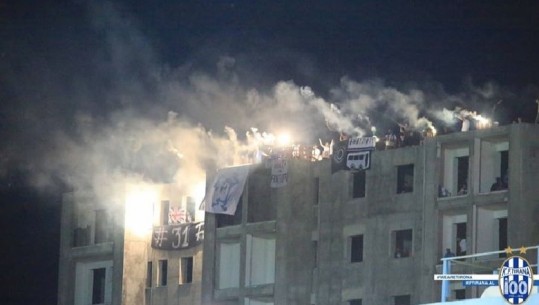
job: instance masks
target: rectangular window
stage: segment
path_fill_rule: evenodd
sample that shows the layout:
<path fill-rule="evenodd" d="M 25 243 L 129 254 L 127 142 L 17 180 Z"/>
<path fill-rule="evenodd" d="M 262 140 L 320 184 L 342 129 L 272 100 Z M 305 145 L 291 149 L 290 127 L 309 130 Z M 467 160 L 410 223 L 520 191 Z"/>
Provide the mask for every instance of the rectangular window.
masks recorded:
<path fill-rule="evenodd" d="M 193 277 L 193 257 L 184 257 L 180 259 L 180 269 L 179 284 L 183 284 L 192 283 Z"/>
<path fill-rule="evenodd" d="M 104 304 L 105 300 L 105 290 L 106 272 L 106 268 L 99 268 L 97 269 L 93 269 L 92 294 L 92 304 Z"/>
<path fill-rule="evenodd" d="M 168 225 L 169 223 L 169 214 L 170 202 L 168 201 L 162 201 L 161 204 L 161 224 L 164 225 Z"/>
<path fill-rule="evenodd" d="M 147 288 L 151 288 L 152 286 L 152 278 L 153 268 L 151 260 L 150 262 L 147 262 L 147 267 L 146 282 L 146 286 Z"/>
<path fill-rule="evenodd" d="M 353 173 L 353 180 L 352 197 L 355 198 L 361 198 L 365 197 L 366 176 L 366 175 L 365 171 L 361 171 Z"/>
<path fill-rule="evenodd" d="M 411 228 L 406 230 L 400 230 L 394 232 L 394 258 L 400 258 L 407 257 L 411 255 L 412 247 L 412 237 L 413 233 Z"/>
<path fill-rule="evenodd" d="M 398 194 L 402 193 L 406 193 L 413 192 L 414 174 L 414 166 L 413 164 L 409 164 L 407 165 L 402 165 L 397 167 L 397 192 Z"/>
<path fill-rule="evenodd" d="M 503 217 L 505 218 L 498 218 L 498 246 L 499 244 L 498 250 L 504 250 L 506 249 L 508 245 L 507 238 L 508 231 L 507 230 L 507 217 Z M 505 257 L 508 255 L 505 253 L 501 253 L 500 252 L 499 257 Z"/>
<path fill-rule="evenodd" d="M 350 239 L 350 258 L 352 263 L 358 262 L 362 262 L 363 260 L 363 235 L 357 235 L 355 236 L 351 236 Z"/>
<path fill-rule="evenodd" d="M 468 156 L 465 156 L 461 157 L 457 157 L 457 184 L 458 188 L 457 195 L 462 196 L 467 194 L 468 192 L 468 174 L 469 162 L 469 158 Z"/>
<path fill-rule="evenodd" d="M 217 260 L 219 274 L 218 275 L 218 288 L 222 289 L 239 287 L 240 254 L 240 242 L 221 242 L 219 244 Z"/>
<path fill-rule="evenodd" d="M 274 283 L 275 277 L 275 238 L 272 236 L 259 236 L 247 235 L 246 276 L 246 286 L 253 286 Z"/>
<path fill-rule="evenodd" d="M 362 299 L 353 299 L 348 301 L 348 305 L 362 305 Z"/>
<path fill-rule="evenodd" d="M 456 228 L 456 242 L 457 256 L 459 256 L 466 255 L 467 249 L 467 243 L 466 239 L 467 231 L 467 227 L 466 223 L 457 223 L 455 224 Z"/>
<path fill-rule="evenodd" d="M 165 286 L 167 285 L 167 281 L 168 261 L 166 260 L 159 260 L 159 271 L 158 275 L 159 281 L 159 286 Z"/>
<path fill-rule="evenodd" d="M 394 305 L 410 305 L 411 303 L 411 296 L 409 295 L 400 295 L 398 296 L 394 296 Z"/>

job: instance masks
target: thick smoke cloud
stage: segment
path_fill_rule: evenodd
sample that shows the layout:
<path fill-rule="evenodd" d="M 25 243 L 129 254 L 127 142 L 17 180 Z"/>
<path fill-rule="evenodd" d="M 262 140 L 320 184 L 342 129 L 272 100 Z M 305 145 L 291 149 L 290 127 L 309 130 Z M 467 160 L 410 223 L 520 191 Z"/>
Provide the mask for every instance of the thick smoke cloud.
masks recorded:
<path fill-rule="evenodd" d="M 33 60 L 16 66 L 11 63 L 17 55 L 7 55 L 2 62 L 2 68 L 9 76 L 1 83 L 10 90 L 3 94 L 5 99 L 16 101 L 18 109 L 7 112 L 15 127 L 0 155 L 3 170 L 15 162 L 21 163 L 32 174 L 31 181 L 39 187 L 50 187 L 59 179 L 75 189 L 89 189 L 105 194 L 116 185 L 128 181 L 143 181 L 153 183 L 176 183 L 190 189 L 190 182 L 203 179 L 206 169 L 235 165 L 250 161 L 248 155 L 260 145 L 274 141 L 277 133 L 288 131 L 296 143 L 313 144 L 340 131 L 357 136 L 370 135 L 375 128 L 383 131 L 405 123 L 419 130 L 434 125 L 455 124 L 455 107 L 487 113 L 498 100 L 510 101 L 522 97 L 492 82 L 478 86 L 471 80 L 466 80 L 462 93 L 447 93 L 440 84 L 432 82 L 421 84 L 395 84 L 382 80 L 355 80 L 345 76 L 328 92 L 320 92 L 306 84 L 297 84 L 292 79 L 253 87 L 245 71 L 231 54 L 224 54 L 209 68 L 200 68 L 187 60 L 181 66 L 170 66 L 162 60 L 152 44 L 152 39 L 142 32 L 135 18 L 124 8 L 106 2 L 92 3 L 86 6 L 88 31 L 97 43 L 85 55 L 85 62 L 63 68 L 59 57 L 49 61 Z M 538 92 L 534 87 L 525 91 L 528 96 Z M 36 53 L 30 52 L 24 55 L 36 59 Z M 36 68 L 47 73 L 34 74 Z"/>

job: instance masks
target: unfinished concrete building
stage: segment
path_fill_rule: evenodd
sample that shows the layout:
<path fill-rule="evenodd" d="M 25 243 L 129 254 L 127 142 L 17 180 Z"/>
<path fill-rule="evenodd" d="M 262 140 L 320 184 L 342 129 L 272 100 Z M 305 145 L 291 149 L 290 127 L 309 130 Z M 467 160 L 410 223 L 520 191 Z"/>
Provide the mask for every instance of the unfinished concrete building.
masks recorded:
<path fill-rule="evenodd" d="M 440 300 L 441 283 L 433 281 L 433 274 L 440 273 L 440 259 L 447 248 L 459 255 L 539 244 L 539 126 L 530 124 L 515 124 L 487 129 L 455 133 L 429 138 L 421 145 L 372 152 L 370 169 L 365 171 L 341 171 L 331 174 L 330 160 L 315 162 L 293 159 L 289 162 L 288 185 L 278 188 L 270 188 L 271 172 L 262 165 L 251 165 L 249 177 L 237 210 L 233 216 L 206 213 L 203 245 L 173 250 L 152 247 L 152 242 L 157 242 L 155 228 L 166 227 L 172 206 L 194 205 L 187 195 L 170 186 L 157 188 L 129 187 L 115 195 L 98 197 L 80 192 L 66 194 L 63 206 L 59 280 L 59 304 L 156 304 L 250 305 L 273 304 L 302 305 L 417 304 Z M 504 258 L 497 255 L 472 261 L 472 266 L 455 266 L 454 272 L 488 272 L 498 267 Z M 452 282 L 450 299 L 478 297 L 481 291 L 478 287 L 464 288 L 457 282 Z M 180 230 L 166 237 L 178 247 L 185 242 L 186 231 Z M 204 220 L 203 212 L 192 212 L 195 223 Z M 537 254 L 529 251 L 526 256 L 533 265 Z"/>
<path fill-rule="evenodd" d="M 319 162 L 296 160 L 289 161 L 288 186 L 270 189 L 271 172 L 262 166 L 252 166 L 236 215 L 206 214 L 202 278 L 202 305 L 250 305 L 273 304 L 302 305 L 306 304 L 329 305 L 393 304 L 403 305 L 433 302 L 440 300 L 440 282 L 433 281 L 433 275 L 440 272 L 440 260 L 447 248 L 459 255 L 539 244 L 539 125 L 514 124 L 480 130 L 448 134 L 426 139 L 422 145 L 373 152 L 370 169 L 365 171 L 340 171 L 331 175 L 329 159 Z M 497 255 L 470 262 L 473 266 L 461 267 L 460 272 L 491 272 L 505 259 Z M 452 283 L 450 299 L 478 297 L 482 289 L 461 287 L 459 283 Z M 535 263 L 536 253 L 527 253 L 530 262 Z"/>
<path fill-rule="evenodd" d="M 197 212 L 194 199 L 172 185 L 153 186 L 129 185 L 108 194 L 91 194 L 80 192 L 69 193 L 64 196 L 62 211 L 58 305 L 118 304 L 200 304 L 201 294 L 202 248 L 202 237 L 199 233 L 200 243 L 187 238 L 197 238 L 195 229 L 203 231 L 203 212 Z M 173 217 L 183 217 L 188 224 L 176 226 L 170 226 L 170 211 L 178 212 Z M 191 229 L 194 233 L 187 232 L 185 228 Z M 169 248 L 161 247 L 168 242 Z"/>

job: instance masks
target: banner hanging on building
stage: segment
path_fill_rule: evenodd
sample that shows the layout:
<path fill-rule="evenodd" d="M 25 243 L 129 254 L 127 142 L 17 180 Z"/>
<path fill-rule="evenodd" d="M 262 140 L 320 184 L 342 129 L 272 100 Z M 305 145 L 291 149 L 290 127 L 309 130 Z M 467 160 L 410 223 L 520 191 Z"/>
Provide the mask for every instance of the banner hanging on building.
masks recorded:
<path fill-rule="evenodd" d="M 282 187 L 287 185 L 288 181 L 288 160 L 284 158 L 278 158 L 272 160 L 272 164 L 271 171 L 272 175 L 271 182 L 271 187 L 273 188 L 277 188 Z"/>
<path fill-rule="evenodd" d="M 347 140 L 337 142 L 334 146 L 331 161 L 331 170 L 332 174 L 340 170 L 365 170 L 370 168 L 371 152 L 374 150 L 376 142 L 374 137 L 363 137 L 361 138 L 351 138 Z"/>
<path fill-rule="evenodd" d="M 204 238 L 204 222 L 198 222 L 196 223 L 191 223 L 171 225 L 157 226 L 153 227 L 151 246 L 152 248 L 162 250 L 179 250 L 191 248 L 201 244 Z"/>
<path fill-rule="evenodd" d="M 222 168 L 217 174 L 205 197 L 205 211 L 211 213 L 234 215 L 240 198 L 242 194 L 249 171 L 249 166 L 240 166 L 238 167 Z"/>

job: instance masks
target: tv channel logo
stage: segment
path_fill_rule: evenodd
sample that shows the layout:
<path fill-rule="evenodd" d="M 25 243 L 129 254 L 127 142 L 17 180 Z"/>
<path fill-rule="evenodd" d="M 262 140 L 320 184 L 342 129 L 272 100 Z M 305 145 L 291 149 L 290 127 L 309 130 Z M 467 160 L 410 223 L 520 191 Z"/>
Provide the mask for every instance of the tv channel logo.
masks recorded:
<path fill-rule="evenodd" d="M 519 256 L 512 256 L 505 260 L 501 266 L 498 283 L 502 296 L 511 304 L 521 304 L 525 302 L 530 295 L 534 284 L 533 277 L 533 271 L 527 260 Z"/>

